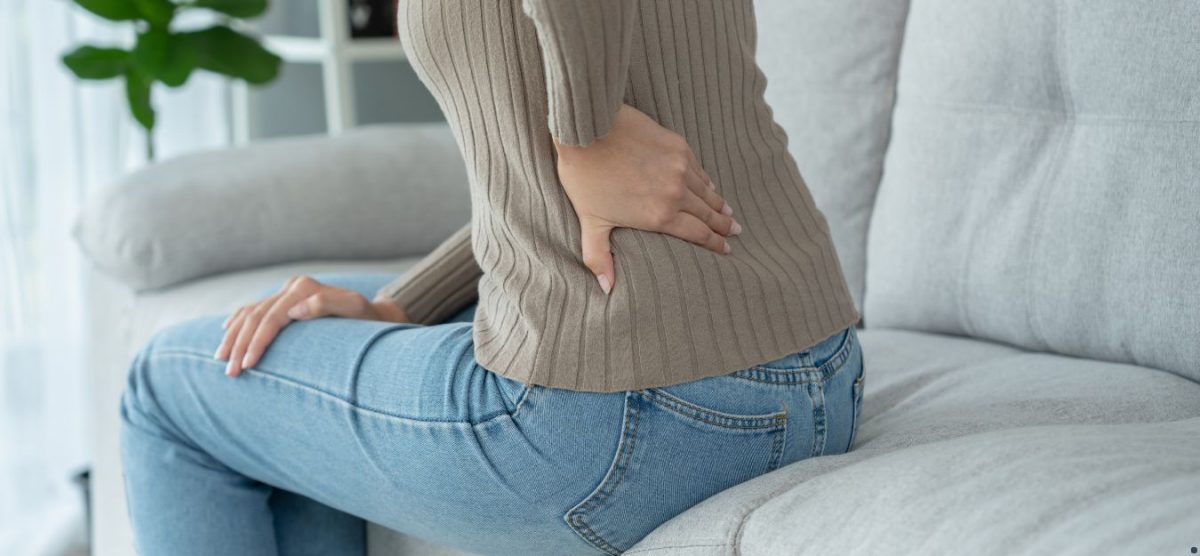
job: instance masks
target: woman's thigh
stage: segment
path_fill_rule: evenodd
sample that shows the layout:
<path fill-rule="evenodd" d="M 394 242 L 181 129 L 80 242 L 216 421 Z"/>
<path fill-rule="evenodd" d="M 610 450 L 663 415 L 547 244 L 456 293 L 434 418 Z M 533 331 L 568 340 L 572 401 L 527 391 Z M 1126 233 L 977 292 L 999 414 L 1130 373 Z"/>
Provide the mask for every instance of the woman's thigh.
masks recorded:
<path fill-rule="evenodd" d="M 574 421 L 535 411 L 545 400 L 520 383 L 484 370 L 474 360 L 470 323 L 424 326 L 329 318 L 294 323 L 285 327 L 257 365 L 235 379 L 224 376 L 222 362 L 211 358 L 223 334 L 220 315 L 188 321 L 160 332 L 138 356 L 131 375 L 127 402 L 151 408 L 161 427 L 240 474 L 401 531 L 441 543 L 483 553 L 588 553 L 592 550 L 561 519 L 571 500 L 581 498 L 607 466 L 621 417 L 620 397 L 610 395 L 572 396 L 573 410 L 588 418 Z M 378 285 L 359 281 L 365 292 Z"/>

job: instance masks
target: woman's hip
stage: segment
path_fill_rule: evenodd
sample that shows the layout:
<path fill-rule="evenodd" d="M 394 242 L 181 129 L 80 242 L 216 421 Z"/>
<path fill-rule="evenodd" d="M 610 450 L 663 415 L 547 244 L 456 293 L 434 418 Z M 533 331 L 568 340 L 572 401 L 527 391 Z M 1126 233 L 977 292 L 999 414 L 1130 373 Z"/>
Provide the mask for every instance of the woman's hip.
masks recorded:
<path fill-rule="evenodd" d="M 564 490 L 567 506 L 562 518 L 580 538 L 600 552 L 614 554 L 628 549 L 658 525 L 716 493 L 809 456 L 844 453 L 850 445 L 861 400 L 862 357 L 854 329 L 846 329 L 811 348 L 765 364 L 723 375 L 665 387 L 613 393 L 590 393 L 532 386 L 514 420 L 518 428 L 566 465 L 573 465 L 573 484 Z"/>

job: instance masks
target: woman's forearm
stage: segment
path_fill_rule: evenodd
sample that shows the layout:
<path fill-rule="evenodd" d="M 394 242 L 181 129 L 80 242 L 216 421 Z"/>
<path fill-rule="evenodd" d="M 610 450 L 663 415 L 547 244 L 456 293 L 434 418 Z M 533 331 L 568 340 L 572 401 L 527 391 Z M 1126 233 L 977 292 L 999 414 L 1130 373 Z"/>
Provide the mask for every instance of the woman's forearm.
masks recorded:
<path fill-rule="evenodd" d="M 443 321 L 475 301 L 478 295 L 477 288 L 482 272 L 475 260 L 471 246 L 469 223 L 452 235 L 412 268 L 377 292 L 375 302 L 390 301 L 400 309 L 410 322 L 421 324 L 435 324 Z"/>
<path fill-rule="evenodd" d="M 631 53 L 632 33 L 635 20 L 636 0 L 523 0 L 523 9 L 535 25 L 540 43 L 547 90 L 548 124 L 550 134 L 563 145 L 586 146 L 610 131 L 624 96 Z"/>

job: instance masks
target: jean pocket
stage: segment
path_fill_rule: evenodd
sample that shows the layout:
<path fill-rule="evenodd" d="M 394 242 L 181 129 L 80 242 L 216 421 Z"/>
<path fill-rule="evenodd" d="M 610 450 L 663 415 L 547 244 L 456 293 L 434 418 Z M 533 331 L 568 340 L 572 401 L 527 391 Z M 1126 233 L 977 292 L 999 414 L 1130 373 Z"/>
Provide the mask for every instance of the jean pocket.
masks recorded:
<path fill-rule="evenodd" d="M 567 524 L 580 536 L 603 553 L 618 554 L 630 548 L 662 523 L 714 494 L 778 468 L 783 453 L 787 415 L 784 411 L 759 415 L 740 415 L 715 411 L 656 388 L 626 392 L 621 437 L 607 473 L 593 491 L 564 514 Z"/>

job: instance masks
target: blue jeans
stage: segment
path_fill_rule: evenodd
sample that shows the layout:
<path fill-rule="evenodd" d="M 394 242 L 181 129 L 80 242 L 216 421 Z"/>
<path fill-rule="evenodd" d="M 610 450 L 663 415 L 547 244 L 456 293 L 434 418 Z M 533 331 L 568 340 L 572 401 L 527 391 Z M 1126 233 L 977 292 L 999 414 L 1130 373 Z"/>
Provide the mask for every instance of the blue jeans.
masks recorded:
<path fill-rule="evenodd" d="M 618 554 L 676 514 L 725 489 L 803 458 L 846 452 L 852 444 L 862 397 L 862 354 L 852 327 L 811 348 L 760 366 L 669 387 L 610 393 L 582 392 L 522 384 L 486 370 L 474 361 L 469 308 L 446 325 L 425 326 L 330 318 L 294 323 L 284 329 L 258 365 L 234 380 L 223 375 L 224 364 L 211 356 L 222 338 L 221 315 L 196 319 L 160 331 L 134 358 L 122 404 L 122 451 L 130 512 L 139 551 L 146 556 L 173 555 L 364 554 L 365 519 L 431 541 L 483 554 Z M 371 295 L 393 276 L 317 277 Z"/>

